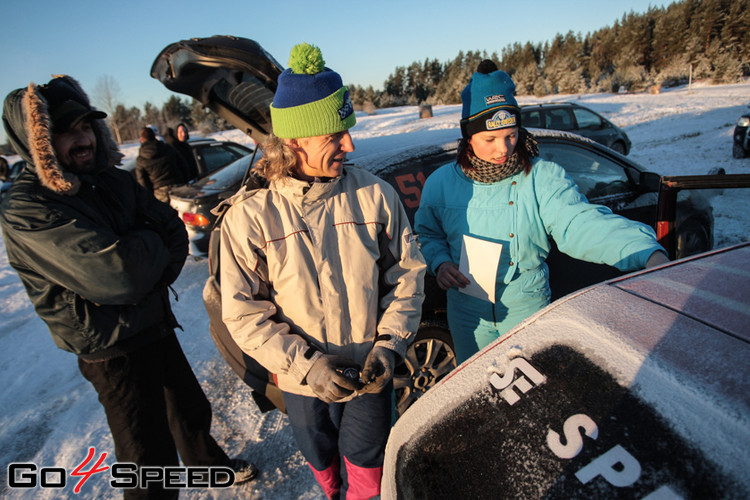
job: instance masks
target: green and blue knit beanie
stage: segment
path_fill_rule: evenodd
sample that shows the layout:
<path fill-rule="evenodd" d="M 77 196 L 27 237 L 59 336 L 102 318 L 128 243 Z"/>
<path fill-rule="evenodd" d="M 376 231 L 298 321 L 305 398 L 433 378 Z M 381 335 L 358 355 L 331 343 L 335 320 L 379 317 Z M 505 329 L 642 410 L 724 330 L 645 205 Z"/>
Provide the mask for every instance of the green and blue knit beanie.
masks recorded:
<path fill-rule="evenodd" d="M 514 96 L 515 90 L 515 85 L 509 75 L 502 71 L 489 59 L 481 62 L 467 85 L 461 93 L 462 105 L 462 118 L 460 124 L 463 137 L 468 138 L 478 132 L 521 126 L 521 120 L 520 109 Z"/>
<path fill-rule="evenodd" d="M 288 68 L 279 75 L 277 89 L 270 109 L 273 129 L 273 133 L 278 137 L 288 139 L 325 135 L 344 131 L 355 125 L 356 119 L 348 90 L 343 84 L 339 74 L 326 67 L 320 49 L 306 43 L 295 45 L 291 51 Z"/>

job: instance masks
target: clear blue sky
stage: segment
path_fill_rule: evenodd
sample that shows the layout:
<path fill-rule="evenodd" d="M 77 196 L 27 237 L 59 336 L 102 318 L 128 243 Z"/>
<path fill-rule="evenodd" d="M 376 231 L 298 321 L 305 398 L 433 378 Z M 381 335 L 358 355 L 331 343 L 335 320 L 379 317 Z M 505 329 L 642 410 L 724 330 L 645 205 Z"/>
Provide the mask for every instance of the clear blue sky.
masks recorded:
<path fill-rule="evenodd" d="M 378 0 L 364 1 L 266 0 L 181 1 L 41 0 L 0 0 L 0 15 L 4 21 L 0 36 L 0 97 L 33 81 L 38 84 L 47 82 L 52 74 L 68 74 L 76 78 L 91 96 L 98 80 L 105 75 L 113 78 L 119 86 L 124 105 L 142 108 L 146 101 L 159 106 L 172 94 L 149 74 L 152 62 L 161 49 L 173 42 L 192 37 L 205 37 L 218 34 L 240 36 L 256 40 L 285 67 L 291 46 L 303 41 L 320 46 L 328 66 L 341 74 L 344 82 L 381 89 L 385 80 L 396 68 L 429 58 L 444 62 L 451 60 L 462 50 L 486 50 L 489 54 L 513 43 L 550 41 L 556 33 L 589 33 L 612 24 L 630 11 L 642 14 L 652 5 L 660 7 L 672 3 L 646 0 L 514 0 Z M 6 142 L 4 130 L 0 130 L 0 142 Z"/>

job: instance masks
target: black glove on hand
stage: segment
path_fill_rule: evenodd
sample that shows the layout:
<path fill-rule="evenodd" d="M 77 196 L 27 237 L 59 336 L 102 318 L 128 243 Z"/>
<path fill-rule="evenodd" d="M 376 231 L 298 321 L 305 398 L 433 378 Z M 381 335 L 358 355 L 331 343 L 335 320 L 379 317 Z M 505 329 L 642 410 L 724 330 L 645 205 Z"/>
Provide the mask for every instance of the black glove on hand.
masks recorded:
<path fill-rule="evenodd" d="M 361 385 L 358 380 L 354 380 L 343 375 L 344 368 L 353 368 L 359 373 L 359 365 L 347 358 L 335 355 L 322 355 L 312 366 L 306 377 L 306 381 L 318 398 L 327 403 L 332 403 L 345 398 L 360 388 Z"/>
<path fill-rule="evenodd" d="M 395 366 L 396 354 L 393 350 L 383 347 L 375 346 L 368 355 L 362 373 L 362 379 L 366 385 L 361 391 L 363 393 L 380 393 L 393 376 Z"/>

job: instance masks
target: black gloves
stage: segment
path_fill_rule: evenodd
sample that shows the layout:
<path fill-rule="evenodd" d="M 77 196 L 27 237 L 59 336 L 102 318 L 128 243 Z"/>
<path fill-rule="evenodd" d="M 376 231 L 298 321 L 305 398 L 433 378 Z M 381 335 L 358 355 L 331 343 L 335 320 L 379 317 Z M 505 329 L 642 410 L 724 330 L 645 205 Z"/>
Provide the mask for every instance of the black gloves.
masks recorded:
<path fill-rule="evenodd" d="M 384 347 L 376 346 L 368 354 L 362 374 L 362 381 L 366 384 L 361 391 L 363 393 L 380 393 L 393 376 L 396 358 L 396 353 L 392 350 Z"/>
<path fill-rule="evenodd" d="M 380 393 L 393 377 L 396 360 L 396 353 L 392 350 L 384 347 L 376 346 L 369 352 L 360 381 L 358 376 L 360 367 L 350 359 L 336 355 L 322 355 L 313 365 L 306 377 L 306 381 L 318 398 L 327 403 L 337 402 L 349 396 L 355 391 L 362 393 Z M 348 370 L 352 375 L 346 374 Z"/>
<path fill-rule="evenodd" d="M 306 376 L 306 381 L 318 398 L 327 403 L 333 403 L 345 398 L 350 395 L 355 391 L 361 388 L 362 384 L 357 380 L 346 377 L 343 373 L 346 368 L 353 368 L 358 374 L 359 370 L 359 365 L 347 358 L 336 355 L 327 355 L 325 354 L 318 358 L 315 362 Z"/>

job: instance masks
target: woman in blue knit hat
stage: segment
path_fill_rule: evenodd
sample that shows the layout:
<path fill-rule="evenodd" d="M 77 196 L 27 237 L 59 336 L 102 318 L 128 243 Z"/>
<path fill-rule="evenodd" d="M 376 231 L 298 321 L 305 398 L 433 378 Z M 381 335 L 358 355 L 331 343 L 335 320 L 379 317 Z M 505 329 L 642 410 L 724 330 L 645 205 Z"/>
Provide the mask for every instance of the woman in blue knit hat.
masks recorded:
<path fill-rule="evenodd" d="M 415 227 L 429 271 L 436 275 L 438 285 L 448 293 L 448 319 L 458 362 L 462 362 L 550 302 L 550 291 L 546 259 L 552 237 L 562 252 L 581 260 L 612 265 L 625 272 L 663 263 L 669 260 L 650 227 L 614 214 L 606 207 L 589 203 L 560 165 L 539 158 L 536 140 L 521 124 L 520 110 L 514 96 L 516 84 L 490 60 L 481 63 L 462 93 L 461 139 L 457 161 L 441 167 L 427 179 L 415 221 Z M 497 269 L 494 288 L 481 297 L 481 293 L 466 294 L 473 284 L 459 268 L 463 247 L 473 248 L 478 241 L 493 248 L 498 258 L 491 262 L 484 261 L 475 267 Z"/>

